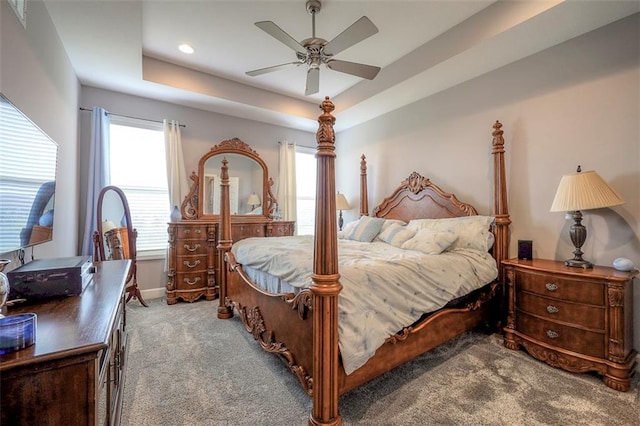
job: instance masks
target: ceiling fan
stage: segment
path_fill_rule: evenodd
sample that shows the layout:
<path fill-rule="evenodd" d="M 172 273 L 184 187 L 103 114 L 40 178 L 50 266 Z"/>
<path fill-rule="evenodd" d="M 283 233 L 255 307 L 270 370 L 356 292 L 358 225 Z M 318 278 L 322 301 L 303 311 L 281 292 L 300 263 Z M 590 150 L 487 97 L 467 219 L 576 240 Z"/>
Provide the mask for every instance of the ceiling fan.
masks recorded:
<path fill-rule="evenodd" d="M 305 95 L 316 94 L 319 90 L 319 66 L 324 63 L 329 69 L 372 80 L 381 71 L 379 67 L 364 64 L 332 59 L 335 55 L 344 50 L 377 33 L 378 29 L 366 16 L 362 17 L 330 41 L 317 37 L 315 33 L 315 17 L 321 8 L 321 2 L 317 0 L 308 0 L 306 4 L 306 9 L 312 16 L 312 37 L 298 42 L 274 23 L 270 21 L 264 21 L 256 22 L 255 25 L 296 52 L 297 61 L 254 70 L 245 73 L 250 76 L 255 76 L 283 69 L 292 66 L 308 65 Z"/>

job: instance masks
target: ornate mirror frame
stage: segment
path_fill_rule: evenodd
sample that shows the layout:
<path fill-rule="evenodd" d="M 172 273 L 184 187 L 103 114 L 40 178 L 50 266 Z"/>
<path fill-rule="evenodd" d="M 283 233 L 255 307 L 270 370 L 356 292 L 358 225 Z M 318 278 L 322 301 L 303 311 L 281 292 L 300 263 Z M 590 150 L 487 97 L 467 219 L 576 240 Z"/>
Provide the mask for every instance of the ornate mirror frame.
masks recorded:
<path fill-rule="evenodd" d="M 233 158 L 237 156 L 245 157 L 254 162 L 261 171 L 262 182 L 250 191 L 258 194 L 262 212 L 255 214 L 236 213 L 231 217 L 241 217 L 248 220 L 254 218 L 262 220 L 267 219 L 272 219 L 277 202 L 272 192 L 273 181 L 268 175 L 268 168 L 258 153 L 247 144 L 238 138 L 232 138 L 221 142 L 210 149 L 200 160 L 198 166 L 198 174 L 191 172 L 192 187 L 181 206 L 182 219 L 189 220 L 219 219 L 220 215 L 208 210 L 205 201 L 210 198 L 205 192 L 210 190 L 211 185 L 217 184 L 213 175 L 207 174 L 207 170 L 215 170 L 218 174 L 222 163 L 222 159 L 226 158 L 229 162 L 229 174 L 234 177 L 234 163 Z M 246 211 L 245 200 L 249 195 L 246 190 L 238 195 L 242 197 L 244 211 Z M 215 164 L 208 163 L 209 159 Z"/>

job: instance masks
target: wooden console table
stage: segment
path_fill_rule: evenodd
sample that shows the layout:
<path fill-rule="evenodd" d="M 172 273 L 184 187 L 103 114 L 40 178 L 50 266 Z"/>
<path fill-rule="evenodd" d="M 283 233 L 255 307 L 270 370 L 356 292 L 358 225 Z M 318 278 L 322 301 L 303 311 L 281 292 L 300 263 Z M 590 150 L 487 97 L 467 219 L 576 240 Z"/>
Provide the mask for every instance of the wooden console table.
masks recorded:
<path fill-rule="evenodd" d="M 122 392 L 126 364 L 127 344 L 125 325 L 125 281 L 131 264 L 131 260 L 116 260 L 95 263 L 96 273 L 80 296 L 53 299 L 42 303 L 10 307 L 9 315 L 30 312 L 37 313 L 36 344 L 22 350 L 0 356 L 0 392 L 1 398 L 0 425 L 119 425 L 122 404 Z"/>

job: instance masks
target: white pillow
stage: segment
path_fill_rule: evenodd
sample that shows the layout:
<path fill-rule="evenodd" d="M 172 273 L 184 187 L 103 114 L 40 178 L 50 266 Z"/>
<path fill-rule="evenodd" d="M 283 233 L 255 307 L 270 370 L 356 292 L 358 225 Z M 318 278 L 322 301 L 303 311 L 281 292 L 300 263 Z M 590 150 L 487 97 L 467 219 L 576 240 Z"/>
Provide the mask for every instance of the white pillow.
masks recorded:
<path fill-rule="evenodd" d="M 392 245 L 396 247 L 401 247 L 403 243 L 410 239 L 415 235 L 416 231 L 409 229 L 405 226 L 395 223 L 390 223 L 382 228 L 380 234 L 375 238 Z"/>
<path fill-rule="evenodd" d="M 355 226 L 358 222 L 357 219 L 356 221 L 352 221 L 348 223 L 344 226 L 342 230 L 338 231 L 338 238 L 344 239 L 348 239 L 350 234 Z"/>
<path fill-rule="evenodd" d="M 429 229 L 433 232 L 450 232 L 454 234 L 459 238 L 451 245 L 450 250 L 457 249 L 473 249 L 487 252 L 492 246 L 494 241 L 492 233 L 490 231 L 490 227 L 494 220 L 493 216 L 474 215 L 454 218 L 432 219 L 421 219 L 411 220 L 407 226 L 409 228 L 418 231 L 424 229 Z"/>
<path fill-rule="evenodd" d="M 429 229 L 422 229 L 417 232 L 414 237 L 410 239 L 400 246 L 402 249 L 406 249 L 418 251 L 428 254 L 436 255 L 441 253 L 446 250 L 456 241 L 457 237 L 456 235 L 450 232 L 435 232 Z"/>
<path fill-rule="evenodd" d="M 371 242 L 379 233 L 381 229 L 384 222 L 384 218 L 375 218 L 367 216 L 362 216 L 357 222 L 351 232 L 347 238 L 353 240 L 363 242 Z"/>
<path fill-rule="evenodd" d="M 380 235 L 386 231 L 389 227 L 395 224 L 398 225 L 407 225 L 407 223 L 401 220 L 395 219 L 385 219 L 379 234 L 375 237 L 374 241 L 383 241 L 380 237 Z"/>

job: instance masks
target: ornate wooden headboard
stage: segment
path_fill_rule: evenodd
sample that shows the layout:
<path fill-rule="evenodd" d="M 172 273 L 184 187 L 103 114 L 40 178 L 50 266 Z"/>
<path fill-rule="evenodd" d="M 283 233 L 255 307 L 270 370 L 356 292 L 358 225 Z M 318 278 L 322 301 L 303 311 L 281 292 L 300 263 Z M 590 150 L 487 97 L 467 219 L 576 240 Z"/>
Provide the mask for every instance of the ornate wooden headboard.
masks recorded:
<path fill-rule="evenodd" d="M 391 195 L 383 200 L 373 211 L 372 216 L 390 219 L 399 219 L 407 222 L 413 219 L 432 218 L 442 218 L 468 216 L 478 214 L 477 210 L 469 204 L 460 202 L 454 194 L 446 193 L 428 179 L 416 172 L 412 172 Z"/>

